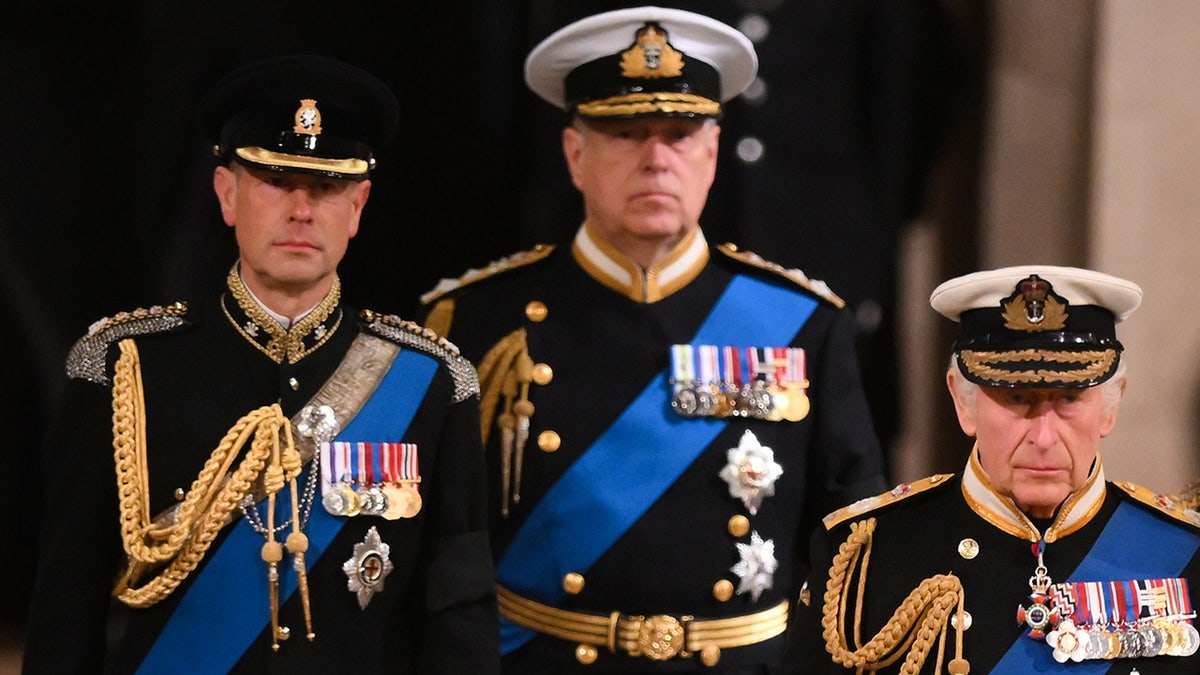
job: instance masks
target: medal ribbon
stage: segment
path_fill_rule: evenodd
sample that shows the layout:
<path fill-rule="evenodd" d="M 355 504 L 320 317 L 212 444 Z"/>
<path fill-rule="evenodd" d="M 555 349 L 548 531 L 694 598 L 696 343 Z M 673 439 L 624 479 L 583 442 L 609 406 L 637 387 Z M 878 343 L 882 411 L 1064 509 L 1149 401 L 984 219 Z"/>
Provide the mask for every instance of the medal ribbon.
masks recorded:
<path fill-rule="evenodd" d="M 666 373 L 656 373 L 611 426 L 587 450 L 546 493 L 533 508 L 497 564 L 497 581 L 504 587 L 544 604 L 556 605 L 565 596 L 560 581 L 567 572 L 585 573 L 657 500 L 727 426 L 726 419 L 709 417 L 685 420 L 672 412 Z M 790 289 L 739 274 L 730 283 L 690 342 L 694 344 L 787 344 L 800 331 L 817 306 L 817 302 Z M 501 653 L 508 653 L 531 640 L 535 633 L 501 618 Z M 630 453 L 632 447 L 654 447 L 654 453 Z"/>
<path fill-rule="evenodd" d="M 176 673 L 181 664 L 187 664 L 189 672 L 230 672 L 253 642 L 270 624 L 268 589 L 261 571 L 261 550 L 264 539 L 242 518 L 233 527 L 220 547 L 209 551 L 207 564 L 201 568 L 139 668 L 138 673 Z M 402 439 L 423 399 L 440 362 L 420 351 L 401 349 L 376 390 L 338 435 L 338 439 L 375 438 Z M 309 545 L 305 560 L 310 571 L 348 519 L 334 517 L 315 504 L 306 529 Z M 296 574 L 281 574 L 279 589 L 280 608 L 297 589 Z M 239 612 L 229 612 L 228 598 L 238 598 Z M 297 481 L 302 485 L 306 478 L 302 475 Z"/>
<path fill-rule="evenodd" d="M 1120 579 L 1132 576 L 1174 578 L 1181 572 L 1200 548 L 1200 535 L 1173 525 L 1146 511 L 1123 501 L 1115 511 L 1091 549 L 1068 579 L 1072 581 L 1087 579 Z M 1042 641 L 1026 639 L 1023 633 L 991 671 L 996 673 L 1053 672 L 1069 672 L 1075 675 L 1096 675 L 1107 672 L 1113 663 L 1105 661 L 1086 661 L 1059 665 L 1052 657 L 1052 650 Z M 1113 612 L 1112 620 L 1119 621 L 1114 601 L 1108 610 Z M 1108 592 L 1101 590 L 1094 595 L 1099 603 Z M 1144 551 L 1155 551 L 1154 556 L 1146 556 Z"/>

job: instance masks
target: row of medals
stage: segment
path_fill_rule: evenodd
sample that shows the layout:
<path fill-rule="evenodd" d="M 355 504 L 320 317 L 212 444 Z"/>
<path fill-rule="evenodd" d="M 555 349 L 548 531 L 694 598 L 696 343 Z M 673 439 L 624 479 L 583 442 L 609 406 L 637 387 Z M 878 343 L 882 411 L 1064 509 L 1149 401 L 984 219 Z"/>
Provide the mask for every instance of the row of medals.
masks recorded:
<path fill-rule="evenodd" d="M 1189 621 L 1177 622 L 1164 619 L 1157 619 L 1148 624 L 1125 628 L 1107 629 L 1095 627 L 1076 632 L 1083 645 L 1085 660 L 1108 660 L 1122 658 L 1142 658 L 1160 656 L 1192 656 L 1200 647 L 1200 633 Z"/>
<path fill-rule="evenodd" d="M 673 409 L 683 417 L 746 417 L 771 421 L 801 421 L 808 413 L 810 404 L 806 392 L 807 382 L 781 384 L 760 379 L 740 386 L 733 382 L 704 383 L 699 380 L 680 382 L 672 379 L 673 393 L 671 404 Z"/>
<path fill-rule="evenodd" d="M 332 515 L 352 517 L 359 515 L 380 516 L 389 520 L 415 517 L 422 507 L 422 499 L 416 485 L 419 479 L 370 485 L 349 483 L 345 482 L 329 486 L 322 498 L 323 507 Z"/>

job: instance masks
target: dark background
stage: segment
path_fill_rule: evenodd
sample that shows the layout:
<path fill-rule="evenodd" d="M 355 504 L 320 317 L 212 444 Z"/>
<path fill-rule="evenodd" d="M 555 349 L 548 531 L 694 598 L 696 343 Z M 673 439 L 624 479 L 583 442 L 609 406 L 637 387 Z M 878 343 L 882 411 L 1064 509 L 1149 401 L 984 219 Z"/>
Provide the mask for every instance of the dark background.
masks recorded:
<path fill-rule="evenodd" d="M 6 9 L 0 30 L 0 282 L 4 444 L 0 463 L 0 623 L 18 635 L 28 600 L 41 499 L 40 457 L 55 450 L 41 445 L 64 381 L 65 352 L 93 321 L 119 311 L 182 300 L 221 281 L 235 257 L 233 238 L 221 220 L 211 189 L 212 157 L 196 132 L 193 109 L 207 86 L 232 67 L 254 58 L 290 52 L 327 53 L 366 68 L 392 85 L 401 100 L 402 120 L 398 140 L 376 151 L 380 161 L 361 230 L 341 268 L 344 292 L 353 305 L 417 317 L 417 297 L 439 280 L 541 241 L 567 241 L 581 222 L 582 209 L 560 158 L 559 133 L 563 117 L 523 87 L 522 66 L 526 51 L 555 28 L 594 11 L 639 3 L 531 0 L 466 3 L 166 2 L 82 3 L 50 0 Z M 756 41 L 765 95 L 736 100 L 726 107 L 717 179 L 702 224 L 711 242 L 730 241 L 830 284 L 860 317 L 863 372 L 880 434 L 886 444 L 897 433 L 895 323 L 896 246 L 900 229 L 929 207 L 930 168 L 970 131 L 983 24 L 973 4 L 926 0 L 698 0 L 659 3 L 703 12 L 736 26 L 752 13 L 767 21 L 768 31 Z M 749 136 L 762 143 L 759 161 L 739 160 L 735 148 Z M 973 174 L 953 177 L 964 194 L 973 190 Z"/>

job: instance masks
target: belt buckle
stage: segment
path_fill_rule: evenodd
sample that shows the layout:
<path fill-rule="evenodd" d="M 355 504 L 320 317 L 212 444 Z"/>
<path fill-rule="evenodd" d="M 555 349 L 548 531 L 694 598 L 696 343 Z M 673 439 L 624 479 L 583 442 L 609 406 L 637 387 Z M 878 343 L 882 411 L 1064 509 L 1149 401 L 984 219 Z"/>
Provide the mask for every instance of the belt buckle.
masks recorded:
<path fill-rule="evenodd" d="M 631 656 L 643 656 L 656 661 L 668 660 L 678 655 L 686 657 L 685 646 L 685 625 L 692 617 L 685 617 L 681 620 L 669 615 L 657 615 L 647 618 L 638 617 L 638 630 L 636 642 L 636 653 L 631 651 Z"/>

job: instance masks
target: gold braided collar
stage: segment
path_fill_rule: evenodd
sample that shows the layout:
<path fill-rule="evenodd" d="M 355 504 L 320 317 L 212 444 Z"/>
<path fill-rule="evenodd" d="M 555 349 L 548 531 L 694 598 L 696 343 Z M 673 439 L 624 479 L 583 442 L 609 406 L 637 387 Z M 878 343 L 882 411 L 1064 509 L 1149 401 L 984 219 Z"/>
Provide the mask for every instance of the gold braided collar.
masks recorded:
<path fill-rule="evenodd" d="M 992 525 L 1011 535 L 1036 542 L 1043 536 L 1011 499 L 998 493 L 992 485 L 989 477 L 978 460 L 978 447 L 972 449 L 968 465 L 963 475 L 962 492 L 969 506 L 981 517 Z M 1067 498 L 1059 508 L 1053 523 L 1044 534 L 1046 543 L 1051 543 L 1080 529 L 1094 517 L 1103 503 L 1106 491 L 1106 484 L 1101 460 L 1098 455 L 1091 471 L 1082 488 Z"/>
<path fill-rule="evenodd" d="M 230 292 L 222 298 L 222 306 L 226 316 L 238 332 L 247 340 L 276 363 L 296 363 L 319 348 L 339 328 L 342 318 L 342 313 L 338 306 L 340 299 L 340 280 L 335 276 L 333 285 L 325 297 L 315 308 L 289 329 L 285 329 L 255 301 L 240 275 L 236 264 L 227 276 L 227 286 Z M 231 295 L 236 304 L 228 302 Z"/>

